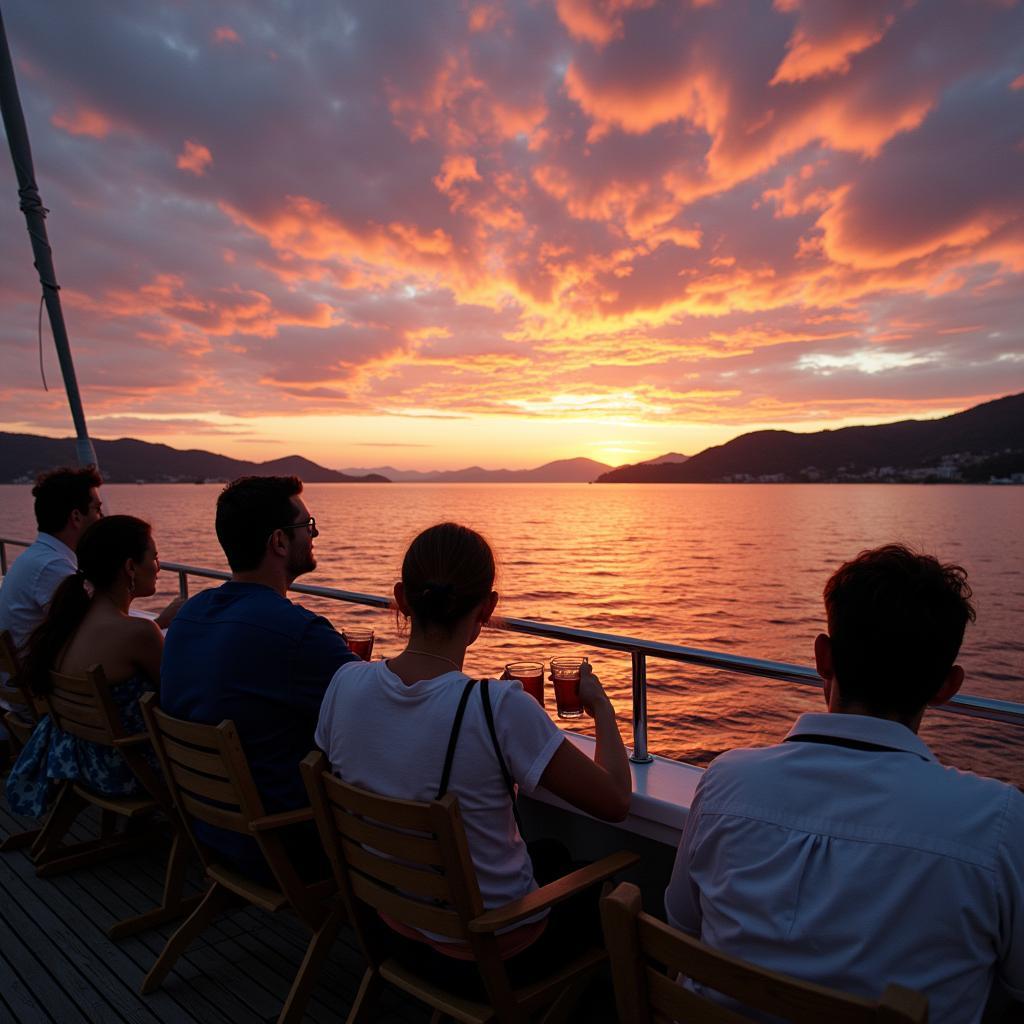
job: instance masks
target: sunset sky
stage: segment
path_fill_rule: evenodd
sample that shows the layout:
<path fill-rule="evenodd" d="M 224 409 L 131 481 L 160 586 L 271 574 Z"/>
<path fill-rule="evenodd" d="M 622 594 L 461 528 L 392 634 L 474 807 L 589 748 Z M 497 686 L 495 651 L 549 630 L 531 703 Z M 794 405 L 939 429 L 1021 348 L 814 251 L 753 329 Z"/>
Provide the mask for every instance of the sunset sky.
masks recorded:
<path fill-rule="evenodd" d="M 631 463 L 671 450 L 691 453 L 760 426 L 803 430 L 949 413 L 1024 387 L 1024 5 L 1007 0 L 763 0 L 565 0 L 147 3 L 6 0 L 1 6 L 15 63 L 90 431 L 98 438 L 130 436 L 261 460 L 298 452 L 330 467 L 524 467 L 571 455 Z M 49 394 L 41 390 L 36 329 L 39 289 L 6 145 L 0 159 L 0 429 L 64 436 L 73 433 L 48 329 L 43 327 Z"/>

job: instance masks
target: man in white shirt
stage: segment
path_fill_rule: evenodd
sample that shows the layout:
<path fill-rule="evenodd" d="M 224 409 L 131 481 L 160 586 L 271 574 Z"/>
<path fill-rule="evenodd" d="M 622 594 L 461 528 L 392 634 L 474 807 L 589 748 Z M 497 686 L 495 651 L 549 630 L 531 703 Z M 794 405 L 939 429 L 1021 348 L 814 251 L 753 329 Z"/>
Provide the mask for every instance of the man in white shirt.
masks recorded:
<path fill-rule="evenodd" d="M 862 554 L 836 571 L 824 589 L 830 634 L 819 634 L 814 647 L 829 713 L 802 715 L 783 743 L 773 747 L 730 751 L 715 760 L 702 778 L 689 813 L 665 899 L 668 922 L 712 946 L 777 971 L 867 997 L 877 997 L 890 981 L 918 990 L 929 998 L 931 1024 L 978 1024 L 996 980 L 1010 998 L 1024 1000 L 1024 795 L 1013 786 L 941 765 L 916 734 L 927 706 L 941 705 L 957 692 L 965 675 L 955 662 L 967 622 L 975 617 L 964 570 L 892 545 Z"/>
<path fill-rule="evenodd" d="M 23 649 L 33 631 L 42 621 L 55 591 L 62 580 L 77 571 L 76 547 L 80 538 L 87 528 L 102 516 L 102 503 L 98 492 L 103 480 L 93 466 L 80 469 L 61 468 L 40 476 L 32 491 L 38 531 L 37 539 L 14 560 L 0 587 L 0 630 L 8 630 L 17 649 Z M 6 744 L 6 733 L 0 725 L 0 745 Z M 0 672 L 0 684 L 6 680 Z"/>

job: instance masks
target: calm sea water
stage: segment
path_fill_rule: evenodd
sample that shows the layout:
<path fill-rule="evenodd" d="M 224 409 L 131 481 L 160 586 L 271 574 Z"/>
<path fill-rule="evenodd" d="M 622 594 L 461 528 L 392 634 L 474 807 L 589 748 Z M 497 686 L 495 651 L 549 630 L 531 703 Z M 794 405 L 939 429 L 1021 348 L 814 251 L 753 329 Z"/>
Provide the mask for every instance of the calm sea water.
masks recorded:
<path fill-rule="evenodd" d="M 432 484 L 308 485 L 304 496 L 318 523 L 317 570 L 303 581 L 389 595 L 408 542 L 421 528 L 446 518 L 464 522 L 486 533 L 498 553 L 502 614 L 787 662 L 810 664 L 814 637 L 823 627 L 822 586 L 837 564 L 865 548 L 898 539 L 966 566 L 975 595 L 979 621 L 969 629 L 960 660 L 967 671 L 966 692 L 1022 701 L 1024 692 L 1024 488 L 891 485 L 720 485 Z M 650 661 L 649 665 L 650 747 L 656 753 L 702 763 L 729 747 L 779 741 L 797 714 L 823 706 L 817 689 Z M 218 485 L 108 485 L 102 490 L 107 511 L 135 513 L 152 522 L 163 559 L 226 569 L 212 529 Z M 1024 731 L 933 712 L 922 733 L 944 761 L 1024 784 Z M 469 673 L 496 674 L 511 659 L 554 657 L 565 648 L 518 635 L 486 631 L 466 661 Z M 393 615 L 329 601 L 304 600 L 338 624 L 371 624 L 377 631 L 376 655 L 396 652 L 402 643 Z M 594 650 L 587 653 L 616 703 L 628 741 L 630 713 L 629 656 Z M 34 533 L 29 488 L 0 485 L 0 535 L 30 538 Z M 166 572 L 155 606 L 173 596 L 177 578 Z"/>

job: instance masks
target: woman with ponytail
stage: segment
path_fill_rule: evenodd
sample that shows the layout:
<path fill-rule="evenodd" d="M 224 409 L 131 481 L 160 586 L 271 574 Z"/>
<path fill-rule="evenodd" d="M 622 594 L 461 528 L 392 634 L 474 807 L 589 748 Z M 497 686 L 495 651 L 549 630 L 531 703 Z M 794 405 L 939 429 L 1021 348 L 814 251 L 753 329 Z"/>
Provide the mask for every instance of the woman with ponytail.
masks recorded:
<path fill-rule="evenodd" d="M 522 897 L 572 867 L 565 852 L 561 865 L 548 848 L 541 857 L 534 843 L 529 850 L 517 826 L 513 801 L 514 787 L 529 795 L 540 785 L 586 813 L 612 822 L 625 818 L 632 790 L 629 764 L 610 701 L 590 666 L 585 664 L 579 692 L 585 710 L 594 718 L 597 743 L 594 761 L 572 744 L 517 680 L 472 680 L 463 670 L 465 655 L 496 607 L 495 560 L 487 541 L 473 530 L 453 523 L 441 523 L 422 532 L 409 547 L 394 594 L 399 611 L 412 623 L 406 649 L 386 661 L 350 663 L 338 669 L 322 703 L 316 738 L 336 774 L 346 782 L 389 797 L 427 802 L 448 793 L 457 795 L 484 905 L 490 909 Z M 579 928 L 580 908 L 569 902 L 553 910 L 550 921 L 542 915 L 499 936 L 499 945 L 511 968 L 561 954 Z M 467 956 L 468 946 L 434 935 L 398 929 L 415 946 L 410 955 L 443 955 L 438 971 Z M 590 925 L 598 930 L 596 897 L 589 900 Z"/>
<path fill-rule="evenodd" d="M 149 597 L 155 592 L 159 563 L 149 524 L 132 516 L 114 515 L 98 520 L 85 531 L 77 546 L 78 572 L 66 578 L 57 588 L 44 621 L 31 636 L 21 673 L 38 697 L 50 689 L 50 670 L 80 676 L 97 664 L 101 667 L 127 733 L 145 731 L 137 701 L 143 692 L 158 687 L 163 640 L 159 627 L 151 619 L 129 616 L 130 605 L 136 597 Z M 46 715 L 39 723 L 8 776 L 6 792 L 12 812 L 40 817 L 46 810 L 54 780 L 73 779 L 93 791 L 112 796 L 130 796 L 141 792 L 137 779 L 117 750 L 83 740 L 57 730 Z"/>

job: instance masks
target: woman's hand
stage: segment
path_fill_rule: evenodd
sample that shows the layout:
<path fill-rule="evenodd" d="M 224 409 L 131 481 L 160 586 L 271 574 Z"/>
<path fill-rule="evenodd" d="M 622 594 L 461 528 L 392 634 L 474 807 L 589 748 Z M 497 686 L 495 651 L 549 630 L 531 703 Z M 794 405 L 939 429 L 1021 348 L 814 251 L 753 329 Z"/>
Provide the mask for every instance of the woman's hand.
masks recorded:
<path fill-rule="evenodd" d="M 579 693 L 581 704 L 589 716 L 596 717 L 603 709 L 612 710 L 612 705 L 599 679 L 588 662 L 584 662 L 581 667 Z"/>

